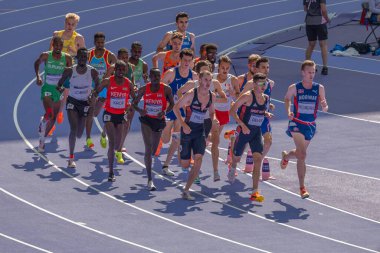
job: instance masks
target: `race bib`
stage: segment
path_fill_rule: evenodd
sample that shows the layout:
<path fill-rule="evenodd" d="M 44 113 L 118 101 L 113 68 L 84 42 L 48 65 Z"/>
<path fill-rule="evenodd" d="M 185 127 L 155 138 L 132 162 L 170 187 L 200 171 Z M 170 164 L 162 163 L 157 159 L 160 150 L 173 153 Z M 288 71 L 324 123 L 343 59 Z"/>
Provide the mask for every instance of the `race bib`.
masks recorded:
<path fill-rule="evenodd" d="M 124 109 L 125 107 L 125 98 L 111 98 L 110 102 L 110 106 L 111 108 L 120 109 Z"/>
<path fill-rule="evenodd" d="M 254 126 L 261 126 L 264 120 L 264 115 L 251 115 L 250 119 L 249 120 L 248 124 Z"/>
<path fill-rule="evenodd" d="M 62 76 L 61 74 L 59 75 L 47 74 L 46 77 L 45 82 L 48 84 L 53 85 L 57 85 L 59 80 L 60 80 Z"/>
<path fill-rule="evenodd" d="M 111 115 L 107 114 L 104 114 L 103 119 L 104 122 L 108 122 L 111 121 Z"/>
<path fill-rule="evenodd" d="M 106 72 L 106 68 L 99 68 L 97 69 L 100 79 L 101 79 Z"/>
<path fill-rule="evenodd" d="M 205 113 L 194 111 L 193 110 L 190 118 L 190 122 L 201 124 L 204 123 L 205 115 Z"/>
<path fill-rule="evenodd" d="M 148 104 L 146 105 L 147 115 L 152 116 L 157 116 L 161 111 L 162 113 L 162 105 Z"/>
<path fill-rule="evenodd" d="M 314 114 L 315 108 L 315 102 L 300 102 L 298 105 L 298 112 L 302 114 Z"/>
<path fill-rule="evenodd" d="M 85 106 L 83 110 L 86 114 L 89 110 L 90 106 Z"/>
<path fill-rule="evenodd" d="M 44 96 L 47 97 L 51 96 L 53 94 L 50 92 L 44 92 Z"/>
<path fill-rule="evenodd" d="M 67 103 L 67 107 L 65 107 L 69 110 L 73 110 L 74 108 L 74 104 L 70 103 Z"/>

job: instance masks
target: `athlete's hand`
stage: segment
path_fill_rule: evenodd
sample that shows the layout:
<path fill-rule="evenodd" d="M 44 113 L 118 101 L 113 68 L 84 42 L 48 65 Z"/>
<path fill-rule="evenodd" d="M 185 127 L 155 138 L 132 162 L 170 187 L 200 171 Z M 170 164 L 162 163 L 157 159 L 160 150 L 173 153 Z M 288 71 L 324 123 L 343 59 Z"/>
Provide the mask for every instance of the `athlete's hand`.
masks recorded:
<path fill-rule="evenodd" d="M 147 111 L 143 109 L 142 108 L 139 112 L 141 116 L 145 116 L 147 112 Z"/>
<path fill-rule="evenodd" d="M 161 119 L 165 116 L 166 112 L 164 111 L 162 111 L 158 113 L 157 116 L 160 120 Z"/>
<path fill-rule="evenodd" d="M 247 135 L 250 134 L 250 131 L 248 127 L 247 127 L 244 123 L 243 126 L 241 126 L 243 134 Z"/>
<path fill-rule="evenodd" d="M 325 112 L 329 111 L 328 110 L 328 106 L 327 105 L 324 107 L 322 107 L 322 111 Z"/>
<path fill-rule="evenodd" d="M 36 82 L 37 85 L 39 86 L 43 85 L 41 84 L 43 83 L 41 78 L 40 75 L 37 75 Z"/>
<path fill-rule="evenodd" d="M 294 116 L 294 114 L 295 113 L 292 112 L 288 113 L 288 118 L 289 120 L 293 120 Z"/>
<path fill-rule="evenodd" d="M 214 119 L 212 123 L 212 125 L 215 125 L 218 129 L 220 126 L 220 124 L 218 120 L 216 119 Z"/>
<path fill-rule="evenodd" d="M 185 122 L 182 126 L 183 132 L 186 134 L 190 134 L 191 133 L 191 129 Z"/>
<path fill-rule="evenodd" d="M 269 119 L 271 119 L 274 115 L 274 114 L 267 112 L 266 112 L 265 116 Z"/>
<path fill-rule="evenodd" d="M 275 111 L 275 105 L 271 103 L 269 105 L 269 109 L 273 111 L 274 109 Z"/>
<path fill-rule="evenodd" d="M 61 94 L 64 90 L 64 87 L 60 86 L 62 87 L 58 86 L 56 88 Z"/>

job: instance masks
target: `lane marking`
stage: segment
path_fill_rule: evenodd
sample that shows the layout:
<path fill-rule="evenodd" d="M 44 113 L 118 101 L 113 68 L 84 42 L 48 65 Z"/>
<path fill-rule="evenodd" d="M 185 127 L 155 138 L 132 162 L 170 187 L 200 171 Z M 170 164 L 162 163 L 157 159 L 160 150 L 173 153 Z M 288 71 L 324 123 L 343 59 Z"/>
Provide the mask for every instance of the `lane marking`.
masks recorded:
<path fill-rule="evenodd" d="M 34 78 L 25 86 L 18 96 L 15 103 L 13 113 L 13 117 L 15 126 L 20 136 L 29 148 L 36 154 L 54 168 L 68 177 L 74 180 L 80 184 L 102 195 L 118 202 L 122 204 L 140 211 L 144 213 L 174 224 L 205 235 L 221 240 L 244 247 L 251 249 L 257 250 L 263 252 L 270 252 L 245 244 L 214 234 L 190 226 L 165 217 L 149 211 L 139 207 L 123 201 L 109 194 L 99 190 L 96 188 L 73 176 L 60 168 L 51 161 L 44 155 L 38 152 L 24 135 L 19 125 L 18 120 L 18 106 L 23 95 L 30 85 L 35 82 L 36 78 Z M 78 226 L 82 226 L 76 222 Z M 82 227 L 89 228 L 84 226 Z"/>
<path fill-rule="evenodd" d="M 62 3 L 71 2 L 76 1 L 74 0 L 66 0 L 64 1 L 55 2 L 51 3 L 45 4 L 33 6 L 25 8 L 13 10 L 11 11 L 0 13 L 0 16 L 3 15 L 11 13 L 23 11 L 31 9 L 38 8 L 42 7 L 49 6 Z"/>
<path fill-rule="evenodd" d="M 10 236 L 4 234 L 0 232 L 0 236 L 4 237 L 10 240 L 12 240 L 16 242 L 27 246 L 38 250 L 42 252 L 51 253 L 53 252 L 51 251 L 49 251 L 36 246 L 25 242 Z M 1 188 L 0 188 L 1 191 L 3 189 Z"/>
<path fill-rule="evenodd" d="M 350 215 L 359 218 L 375 223 L 380 224 L 380 221 L 375 220 L 365 217 L 352 213 L 342 209 L 337 208 L 321 202 L 308 198 L 306 200 L 332 209 L 337 211 L 345 213 Z M 267 184 L 276 188 L 280 190 L 284 191 L 293 195 L 299 197 L 299 195 L 295 193 L 283 188 L 271 183 L 267 181 L 263 181 L 263 183 Z M 246 174 L 247 176 L 252 177 L 252 175 L 247 173 L 245 173 L 239 168 L 237 168 L 238 170 L 242 172 L 242 174 Z M 282 160 L 280 159 L 274 158 L 272 157 L 267 157 L 274 160 Z M 228 149 L 220 147 L 218 148 L 227 151 Z M 205 151 L 211 155 L 211 152 L 207 149 Z M 223 162 L 225 161 L 223 159 L 219 157 L 219 160 Z M 288 161 L 294 163 L 296 162 L 290 161 Z M 311 164 L 306 166 L 310 166 L 311 168 Z M 247 154 L 247 152 L 244 153 Z"/>
<path fill-rule="evenodd" d="M 163 252 L 161 252 L 145 246 L 126 240 L 101 231 L 95 229 L 85 225 L 85 224 L 80 222 L 76 222 L 67 218 L 52 212 L 45 209 L 26 200 L 19 197 L 0 187 L 0 191 L 1 191 L 9 196 L 18 200 L 41 211 L 57 218 L 65 221 L 88 230 L 96 233 L 116 240 L 124 243 L 144 249 L 152 252 L 161 253 Z M 63 173 L 67 176 L 69 174 Z M 40 156 L 43 158 L 41 155 Z"/>

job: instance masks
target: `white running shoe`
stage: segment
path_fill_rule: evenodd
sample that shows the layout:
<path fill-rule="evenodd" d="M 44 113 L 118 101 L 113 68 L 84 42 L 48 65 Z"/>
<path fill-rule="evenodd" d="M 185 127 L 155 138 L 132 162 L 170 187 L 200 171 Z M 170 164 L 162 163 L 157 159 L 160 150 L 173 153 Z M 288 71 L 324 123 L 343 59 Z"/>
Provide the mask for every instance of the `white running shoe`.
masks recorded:
<path fill-rule="evenodd" d="M 75 160 L 69 159 L 68 164 L 68 168 L 76 168 L 76 163 L 73 161 Z"/>
<path fill-rule="evenodd" d="M 42 153 L 45 152 L 45 139 L 44 137 L 40 137 L 39 141 L 38 152 Z"/>
<path fill-rule="evenodd" d="M 219 171 L 214 171 L 214 177 L 213 175 L 214 179 L 213 178 L 214 182 L 219 181 L 220 181 L 220 176 L 218 172 Z"/>
<path fill-rule="evenodd" d="M 228 176 L 227 174 L 228 180 L 231 184 L 232 183 L 235 181 L 235 176 L 236 178 L 235 171 L 236 173 L 236 168 L 231 167 L 229 171 L 228 172 Z"/>
<path fill-rule="evenodd" d="M 162 170 L 162 174 L 169 176 L 174 176 L 175 175 L 173 171 L 170 170 L 167 166 L 163 166 Z"/>
<path fill-rule="evenodd" d="M 39 126 L 38 128 L 38 132 L 40 137 L 45 137 L 46 128 L 47 122 L 44 118 L 44 116 L 42 116 L 40 120 Z"/>
<path fill-rule="evenodd" d="M 195 199 L 193 196 L 192 197 L 188 191 L 183 191 L 182 194 L 182 198 L 185 200 L 194 201 Z"/>
<path fill-rule="evenodd" d="M 149 191 L 155 191 L 156 189 L 156 188 L 152 180 L 151 180 L 149 182 L 148 180 L 148 184 L 147 187 Z"/>

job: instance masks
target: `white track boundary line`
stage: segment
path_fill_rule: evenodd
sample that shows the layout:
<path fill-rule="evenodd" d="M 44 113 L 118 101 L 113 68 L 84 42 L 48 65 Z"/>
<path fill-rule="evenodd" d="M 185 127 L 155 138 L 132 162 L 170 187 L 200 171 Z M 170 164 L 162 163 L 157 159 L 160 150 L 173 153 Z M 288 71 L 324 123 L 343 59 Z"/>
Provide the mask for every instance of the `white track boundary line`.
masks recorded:
<path fill-rule="evenodd" d="M 1 30 L 0 29 L 0 33 L 22 27 L 34 24 L 59 18 L 64 17 L 66 16 L 64 15 L 59 15 L 53 17 L 37 20 L 22 24 L 17 25 L 12 27 L 5 28 Z M 88 9 L 80 11 L 74 12 L 77 14 L 89 12 L 96 10 L 104 9 L 113 7 L 118 6 L 124 5 L 132 3 L 144 1 L 142 0 L 136 0 L 134 1 L 126 2 L 115 4 L 107 5 L 95 8 Z M 75 1 L 73 0 L 72 0 L 70 1 Z"/>
<path fill-rule="evenodd" d="M 184 224 L 149 211 L 139 207 L 125 202 L 107 193 L 103 192 L 79 179 L 74 177 L 70 174 L 60 168 L 51 161 L 44 155 L 37 151 L 25 136 L 21 130 L 18 121 L 18 111 L 17 113 L 18 106 L 23 95 L 30 85 L 35 82 L 36 78 L 34 78 L 25 86 L 18 96 L 15 103 L 13 113 L 13 117 L 15 126 L 19 134 L 28 147 L 36 154 L 50 165 L 55 169 L 70 178 L 74 180 L 80 184 L 102 195 L 118 202 L 122 204 L 135 209 L 144 213 L 166 221 L 182 227 L 211 237 L 231 243 L 237 245 L 251 249 L 257 250 L 263 252 L 270 252 L 258 248 L 229 239 L 224 237 L 213 234 Z"/>
<path fill-rule="evenodd" d="M 19 197 L 0 187 L 0 191 L 22 202 L 39 210 L 50 215 L 70 223 L 83 228 L 104 236 L 114 239 L 121 242 L 147 250 L 152 252 L 156 252 L 159 253 L 160 251 L 155 250 L 133 242 L 129 241 L 123 239 L 109 234 L 95 229 L 85 225 L 83 223 L 74 221 L 57 214 L 47 210 L 30 202 L 25 200 L 20 197 Z M 54 164 L 49 162 L 50 165 L 55 166 Z M 43 156 L 41 155 L 39 156 L 45 160 Z M 67 175 L 69 174 L 65 173 L 63 174 Z"/>
<path fill-rule="evenodd" d="M 33 6 L 21 9 L 18 9 L 6 12 L 0 13 L 0 16 L 3 15 L 11 13 L 23 11 L 31 9 L 43 7 L 53 5 L 63 3 L 76 1 L 74 0 L 67 0 L 63 1 L 56 2 L 45 4 Z"/>
<path fill-rule="evenodd" d="M 0 236 L 1 236 L 14 241 L 16 242 L 27 246 L 38 250 L 44 252 L 48 253 L 52 253 L 52 251 L 49 251 L 36 246 L 25 242 L 10 236 L 4 234 L 0 232 Z M 0 188 L 1 191 L 3 189 L 1 188 Z"/>
<path fill-rule="evenodd" d="M 225 202 L 219 200 L 208 196 L 199 192 L 197 192 L 193 190 L 190 191 L 194 192 L 194 193 L 219 204 L 227 206 L 233 209 L 241 212 L 246 213 L 260 219 L 273 223 L 301 232 L 334 242 L 348 246 L 349 246 L 371 252 L 377 252 L 377 251 L 360 246 L 342 241 L 316 233 L 296 227 L 283 223 L 279 223 L 275 221 L 259 215 L 252 212 L 248 210 L 248 211 L 229 204 Z M 130 155 L 125 152 L 122 153 L 127 156 L 130 159 L 145 169 L 145 165 Z M 155 174 L 157 174 L 162 178 L 171 182 L 176 185 L 180 187 L 182 186 L 183 188 L 183 185 L 166 177 L 163 176 L 152 170 Z"/>
<path fill-rule="evenodd" d="M 380 221 L 375 220 L 368 218 L 349 212 L 342 209 L 337 208 L 321 202 L 314 200 L 310 198 L 307 198 L 306 200 L 329 208 L 337 211 L 342 212 L 349 215 L 375 223 L 380 224 Z M 267 184 L 281 190 L 291 194 L 295 196 L 299 197 L 299 195 L 295 193 L 278 186 L 267 181 L 263 181 L 263 183 Z M 242 172 L 242 174 L 246 174 L 247 176 L 252 177 L 252 175 L 248 173 L 244 173 L 240 168 L 237 168 L 238 170 Z M 271 159 L 280 161 L 281 159 L 271 157 L 267 157 Z M 226 150 L 227 152 L 227 149 L 225 148 L 219 147 L 219 149 Z M 206 152 L 210 154 L 211 156 L 211 152 L 210 151 L 206 149 Z M 219 160 L 223 162 L 225 161 L 223 159 L 219 157 Z M 315 167 L 315 168 L 319 166 L 306 165 L 306 166 Z M 294 163 L 296 163 L 292 161 L 290 161 L 288 162 Z M 247 154 L 247 152 L 244 153 Z"/>

